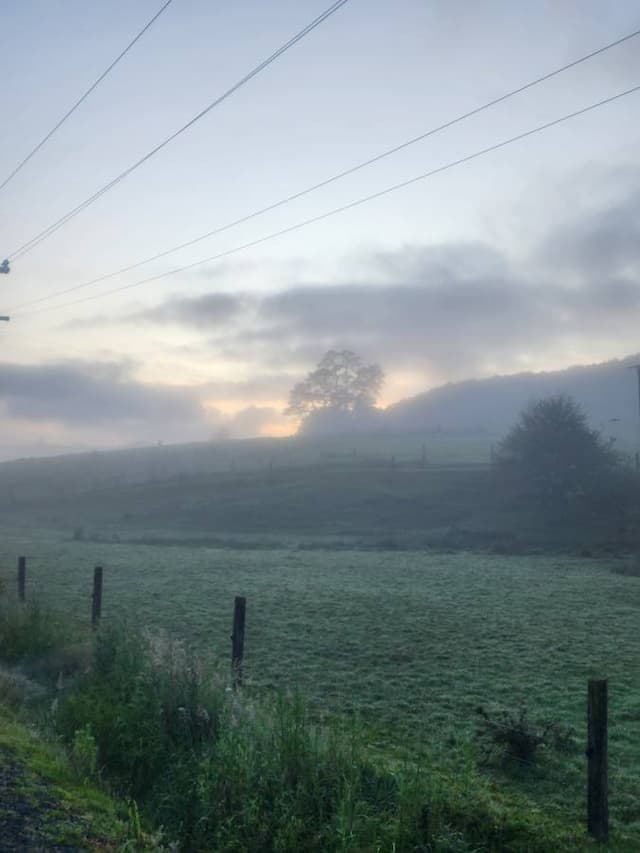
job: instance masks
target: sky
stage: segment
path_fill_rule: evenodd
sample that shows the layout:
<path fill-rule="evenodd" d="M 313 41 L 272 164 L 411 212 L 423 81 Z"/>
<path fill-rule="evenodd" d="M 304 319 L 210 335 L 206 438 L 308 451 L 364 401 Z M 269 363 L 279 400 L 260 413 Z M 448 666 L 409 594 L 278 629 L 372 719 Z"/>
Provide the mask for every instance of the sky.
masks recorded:
<path fill-rule="evenodd" d="M 297 425 L 282 414 L 289 390 L 332 348 L 350 348 L 386 370 L 382 406 L 450 381 L 602 361 L 639 351 L 640 257 L 640 92 L 388 195 L 246 249 L 237 248 L 418 175 L 640 84 L 640 37 L 340 181 L 190 247 L 71 294 L 21 308 L 24 303 L 87 282 L 183 243 L 328 178 L 639 28 L 640 0 L 481 0 L 350 0 L 344 7 L 130 176 L 12 265 L 11 274 L 0 276 L 0 314 L 12 314 L 11 323 L 0 323 L 0 458 L 21 454 L 25 447 L 76 448 L 291 433 Z M 0 261 L 112 179 L 201 110 L 324 10 L 330 2 L 176 0 L 54 136 L 0 193 Z M 161 1 L 1 0 L 3 44 L 0 60 L 4 115 L 0 162 L 0 183 L 159 9 Z M 100 294 L 232 250 L 227 256 L 102 298 Z"/>

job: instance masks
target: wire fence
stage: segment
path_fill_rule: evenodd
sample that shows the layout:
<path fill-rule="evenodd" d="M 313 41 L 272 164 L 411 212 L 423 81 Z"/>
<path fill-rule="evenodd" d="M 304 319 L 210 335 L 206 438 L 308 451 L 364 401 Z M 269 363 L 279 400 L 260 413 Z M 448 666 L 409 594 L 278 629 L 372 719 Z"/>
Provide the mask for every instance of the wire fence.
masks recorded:
<path fill-rule="evenodd" d="M 609 831 L 608 806 L 608 763 L 607 682 L 590 680 L 588 688 L 586 748 L 582 756 L 576 754 L 578 732 L 551 721 L 534 722 L 524 707 L 518 713 L 478 708 L 478 740 L 480 747 L 480 765 L 508 771 L 509 764 L 520 768 L 536 781 L 553 785 L 559 792 L 576 791 L 582 786 L 587 792 L 586 812 L 589 833 L 600 841 L 607 839 Z M 246 598 L 237 596 L 234 603 L 230 661 L 233 690 L 241 689 L 245 678 L 244 661 L 246 614 Z M 93 589 L 87 614 L 92 628 L 97 629 L 102 618 L 103 586 L 104 575 L 102 566 L 95 566 L 93 578 Z M 27 561 L 24 555 L 17 560 L 16 597 L 21 606 L 27 603 Z M 584 805 L 576 801 L 575 809 L 563 804 L 559 797 L 547 805 L 559 814 L 564 813 L 573 823 L 584 811 Z M 552 750 L 555 738 L 561 743 L 561 750 Z"/>

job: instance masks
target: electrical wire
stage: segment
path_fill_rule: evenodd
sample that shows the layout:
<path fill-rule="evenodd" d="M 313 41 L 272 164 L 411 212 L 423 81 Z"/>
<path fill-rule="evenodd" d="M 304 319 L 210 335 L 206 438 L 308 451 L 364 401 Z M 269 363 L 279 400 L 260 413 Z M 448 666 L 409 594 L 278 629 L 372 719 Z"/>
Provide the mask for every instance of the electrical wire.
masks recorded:
<path fill-rule="evenodd" d="M 3 181 L 0 185 L 0 192 L 8 184 L 60 128 L 99 85 L 155 22 L 174 0 L 167 0 L 159 10 L 137 34 L 96 80 L 43 138 L 24 158 Z"/>
<path fill-rule="evenodd" d="M 16 313 L 24 315 L 32 315 L 46 311 L 61 309 L 105 297 L 190 270 L 196 267 L 222 259 L 324 220 L 395 192 L 474 160 L 512 144 L 559 125 L 640 91 L 640 84 L 525 131 L 426 172 L 305 220 L 214 255 L 150 277 L 96 294 L 87 296 L 48 308 L 41 308 Z"/>
<path fill-rule="evenodd" d="M 424 140 L 532 88 L 613 48 L 640 35 L 639 29 L 582 56 L 571 62 L 553 70 L 445 122 L 421 134 L 383 151 L 370 158 L 303 189 L 189 240 L 157 253 L 151 256 L 85 282 L 50 293 L 19 304 L 13 310 L 18 310 L 92 286 L 160 259 L 204 240 L 220 234 L 246 222 L 279 208 L 340 180 Z"/>
<path fill-rule="evenodd" d="M 13 261 L 29 252 L 123 180 L 181 135 L 279 58 L 284 53 L 300 41 L 346 4 L 350 0 L 337 0 L 300 31 L 244 76 L 231 87 L 200 111 L 195 116 L 118 175 L 78 205 L 7 256 L 9 260 Z"/>

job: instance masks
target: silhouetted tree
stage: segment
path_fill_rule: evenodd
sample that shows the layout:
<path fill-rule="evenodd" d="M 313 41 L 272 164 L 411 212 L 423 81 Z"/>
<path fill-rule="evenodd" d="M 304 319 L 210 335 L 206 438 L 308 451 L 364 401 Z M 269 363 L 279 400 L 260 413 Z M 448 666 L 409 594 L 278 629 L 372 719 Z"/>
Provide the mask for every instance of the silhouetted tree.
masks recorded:
<path fill-rule="evenodd" d="M 578 404 L 568 395 L 556 395 L 530 404 L 521 414 L 519 420 L 499 445 L 494 464 L 497 473 L 517 487 L 520 492 L 555 504 L 572 496 L 593 495 L 601 491 L 605 481 L 618 463 L 616 455 L 598 432 L 589 428 L 586 416 Z"/>
<path fill-rule="evenodd" d="M 316 368 L 302 381 L 296 384 L 290 392 L 289 405 L 285 413 L 304 418 L 315 412 L 331 410 L 341 414 L 349 413 L 354 414 L 374 407 L 384 381 L 383 371 L 378 364 L 364 364 L 360 357 L 348 350 L 340 351 L 330 350 L 324 356 Z"/>

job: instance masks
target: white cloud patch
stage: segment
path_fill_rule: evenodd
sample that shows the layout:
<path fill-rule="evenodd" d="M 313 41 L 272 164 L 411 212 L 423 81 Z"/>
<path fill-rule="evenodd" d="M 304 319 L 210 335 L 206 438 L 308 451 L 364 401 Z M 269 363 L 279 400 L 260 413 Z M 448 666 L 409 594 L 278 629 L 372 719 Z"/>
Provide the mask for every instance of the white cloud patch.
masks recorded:
<path fill-rule="evenodd" d="M 194 331 L 214 331 L 206 337 L 210 348 L 218 357 L 283 373 L 295 373 L 311 367 L 329 347 L 348 347 L 382 363 L 386 370 L 420 371 L 443 380 L 513 371 L 539 363 L 546 368 L 554 358 L 561 364 L 578 351 L 620 355 L 620 346 L 636 349 L 636 320 L 640 302 L 640 190 L 632 186 L 600 210 L 591 209 L 562 226 L 549 226 L 549 233 L 533 246 L 527 256 L 515 260 L 496 247 L 479 243 L 454 243 L 433 247 L 409 246 L 395 252 L 376 252 L 360 259 L 360 272 L 348 278 L 317 284 L 295 282 L 275 293 L 173 297 L 147 317 L 162 323 L 168 315 Z M 206 299 L 232 299 L 235 323 L 217 326 L 206 322 Z"/>
<path fill-rule="evenodd" d="M 210 361 L 220 379 L 191 386 L 171 386 L 158 382 L 141 382 L 133 373 L 141 366 L 113 361 L 53 362 L 38 365 L 0 364 L 0 409 L 6 424 L 54 425 L 80 439 L 86 436 L 116 436 L 121 443 L 137 440 L 188 440 L 224 430 L 236 437 L 260 434 L 271 427 L 284 428 L 280 410 L 290 387 L 331 348 L 349 348 L 382 365 L 389 377 L 387 394 L 393 395 L 394 376 L 425 377 L 424 385 L 469 377 L 564 366 L 570 362 L 618 357 L 637 350 L 637 319 L 640 313 L 640 174 L 628 171 L 623 192 L 619 176 L 612 178 L 612 191 L 598 196 L 606 200 L 598 210 L 592 200 L 569 221 L 550 225 L 518 259 L 494 245 L 464 242 L 433 246 L 406 246 L 394 252 L 371 252 L 360 257 L 343 276 L 312 284 L 294 279 L 276 292 L 239 285 L 237 291 L 217 291 L 188 295 L 174 294 L 160 304 L 143 311 L 140 305 L 113 320 L 124 327 L 145 322 L 168 339 L 162 357 L 170 362 L 171 344 L 164 330 L 170 327 L 173 338 L 182 334 L 183 359 L 199 365 Z M 83 325 L 108 322 L 98 315 Z"/>

